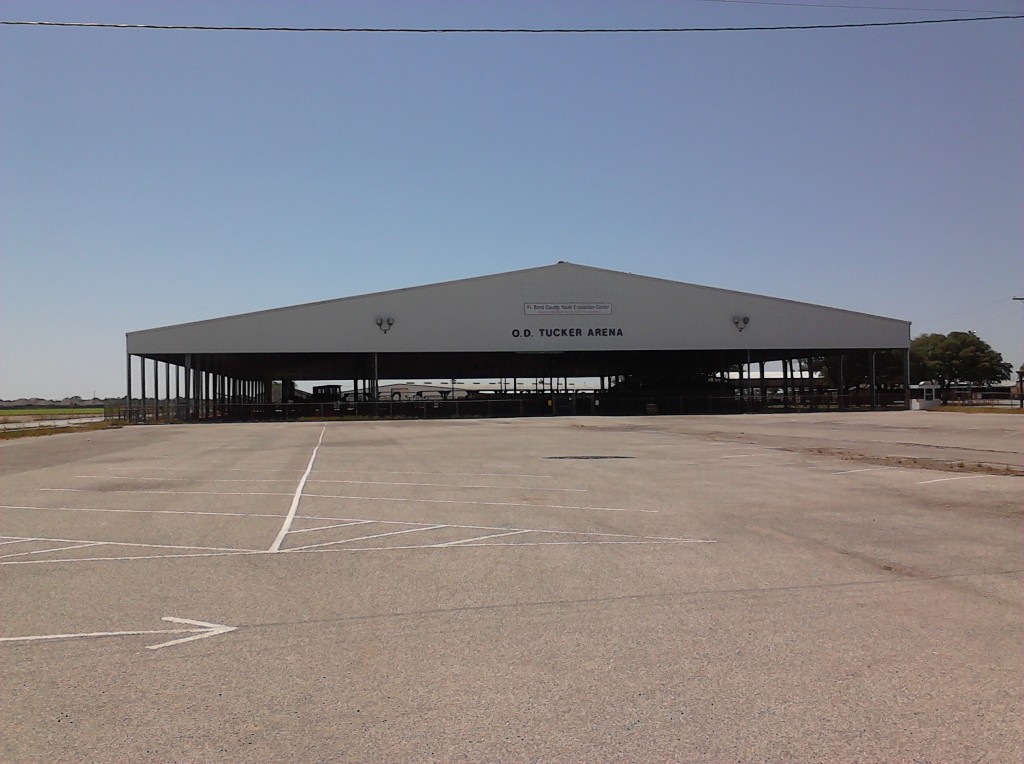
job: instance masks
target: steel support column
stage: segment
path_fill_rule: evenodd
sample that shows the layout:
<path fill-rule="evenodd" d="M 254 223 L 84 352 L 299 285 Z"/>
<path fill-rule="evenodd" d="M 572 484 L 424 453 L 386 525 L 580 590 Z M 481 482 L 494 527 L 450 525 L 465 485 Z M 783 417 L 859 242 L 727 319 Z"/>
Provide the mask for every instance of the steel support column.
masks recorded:
<path fill-rule="evenodd" d="M 190 394 L 191 386 L 190 382 L 192 359 L 191 354 L 185 354 L 185 363 L 183 371 L 184 380 L 184 392 L 185 420 L 191 420 L 191 399 Z"/>
<path fill-rule="evenodd" d="M 146 373 L 145 364 L 146 360 L 144 356 L 140 356 L 141 398 L 141 408 L 140 421 L 146 421 L 147 392 L 146 389 Z"/>
<path fill-rule="evenodd" d="M 844 410 L 843 397 L 845 390 L 844 368 L 845 354 L 841 353 L 839 357 L 839 391 L 838 389 L 839 397 L 839 410 Z"/>
<path fill-rule="evenodd" d="M 877 397 L 876 374 L 876 361 L 875 357 L 876 351 L 872 350 L 870 353 L 870 400 L 871 410 L 877 410 Z"/>
<path fill-rule="evenodd" d="M 783 403 L 784 409 L 788 409 L 790 404 L 790 384 L 791 364 L 789 359 L 785 359 L 783 362 Z"/>
<path fill-rule="evenodd" d="M 158 359 L 153 359 L 152 371 L 153 373 L 154 400 L 154 421 L 160 421 L 160 392 L 159 363 Z"/>
<path fill-rule="evenodd" d="M 910 349 L 908 348 L 903 351 L 903 363 L 904 393 L 904 409 L 909 410 L 911 406 L 910 373 Z"/>
<path fill-rule="evenodd" d="M 126 395 L 125 422 L 131 422 L 133 417 L 132 390 L 132 355 L 126 352 Z"/>

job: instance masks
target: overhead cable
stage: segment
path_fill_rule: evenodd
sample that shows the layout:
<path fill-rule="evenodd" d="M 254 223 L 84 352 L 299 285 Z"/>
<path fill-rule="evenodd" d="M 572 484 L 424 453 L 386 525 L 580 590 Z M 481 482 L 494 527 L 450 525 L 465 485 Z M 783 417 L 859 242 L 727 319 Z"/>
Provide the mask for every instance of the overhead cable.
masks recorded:
<path fill-rule="evenodd" d="M 735 4 L 758 6 L 778 6 L 798 8 L 838 9 L 847 10 L 871 10 L 886 11 L 944 13 L 967 13 L 976 14 L 981 13 L 1002 15 L 1010 12 L 1005 10 L 960 9 L 948 8 L 916 7 L 868 5 L 857 5 L 840 3 L 800 2 L 781 0 L 696 0 L 700 2 Z"/>
<path fill-rule="evenodd" d="M 168 25 L 156 24 L 125 24 L 93 22 L 29 21 L 0 20 L 0 25 L 19 26 L 167 30 L 200 31 L 363 33 L 390 34 L 400 33 L 419 34 L 571 34 L 660 33 L 738 32 L 836 29 L 925 25 L 1019 19 L 1024 18 L 1023 14 L 962 18 L 927 19 L 899 21 L 828 24 L 731 27 L 660 27 L 626 28 L 413 28 L 387 27 L 319 27 L 255 26 Z"/>

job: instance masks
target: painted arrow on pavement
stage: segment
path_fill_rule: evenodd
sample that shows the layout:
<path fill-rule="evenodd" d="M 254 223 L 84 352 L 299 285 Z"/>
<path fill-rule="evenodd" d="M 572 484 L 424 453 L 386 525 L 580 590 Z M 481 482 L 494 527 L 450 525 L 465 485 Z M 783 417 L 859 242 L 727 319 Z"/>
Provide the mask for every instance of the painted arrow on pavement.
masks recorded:
<path fill-rule="evenodd" d="M 20 642 L 47 641 L 67 639 L 95 638 L 121 636 L 131 636 L 157 634 L 191 634 L 191 636 L 182 637 L 158 644 L 146 646 L 154 650 L 204 638 L 234 631 L 237 627 L 167 616 L 161 619 L 168 622 L 188 625 L 193 628 L 188 628 L 102 632 L 39 635 L 16 637 L 0 637 L 0 642 Z"/>

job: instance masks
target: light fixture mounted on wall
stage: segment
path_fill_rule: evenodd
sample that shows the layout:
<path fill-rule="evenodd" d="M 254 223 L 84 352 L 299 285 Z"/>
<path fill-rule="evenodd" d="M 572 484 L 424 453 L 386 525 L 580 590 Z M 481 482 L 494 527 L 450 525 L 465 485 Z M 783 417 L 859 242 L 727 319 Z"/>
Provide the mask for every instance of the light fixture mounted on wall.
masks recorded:
<path fill-rule="evenodd" d="M 388 317 L 377 317 L 375 321 L 378 328 L 384 333 L 388 333 L 395 323 L 394 317 L 386 316 Z"/>
<path fill-rule="evenodd" d="M 750 316 L 733 315 L 732 321 L 737 330 L 741 332 L 749 325 L 750 321 Z"/>

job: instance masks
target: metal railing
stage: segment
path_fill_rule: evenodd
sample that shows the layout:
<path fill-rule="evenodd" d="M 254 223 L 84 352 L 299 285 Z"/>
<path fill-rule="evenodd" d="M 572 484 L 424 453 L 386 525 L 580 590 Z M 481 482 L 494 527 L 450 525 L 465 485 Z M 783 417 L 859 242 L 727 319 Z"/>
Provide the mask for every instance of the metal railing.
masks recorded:
<path fill-rule="evenodd" d="M 36 413 L 26 415 L 8 414 L 0 417 L 0 431 L 6 431 L 66 427 L 95 422 L 100 422 L 104 420 L 104 414 L 93 412 L 77 412 L 73 413 L 40 414 Z"/>
<path fill-rule="evenodd" d="M 410 400 L 393 399 L 348 402 L 224 403 L 214 401 L 197 409 L 184 403 L 150 402 L 143 408 L 138 402 L 128 408 L 122 406 L 108 412 L 109 417 L 132 423 L 169 423 L 199 421 L 290 421 L 305 420 L 493 418 L 539 416 L 606 416 L 707 414 L 888 409 L 903 409 L 905 405 L 903 393 L 877 393 L 873 405 L 869 394 L 861 391 L 850 395 L 816 392 L 803 394 L 759 396 L 656 395 L 623 397 L 589 394 L 538 394 L 504 397 L 466 398 L 450 400 Z"/>

